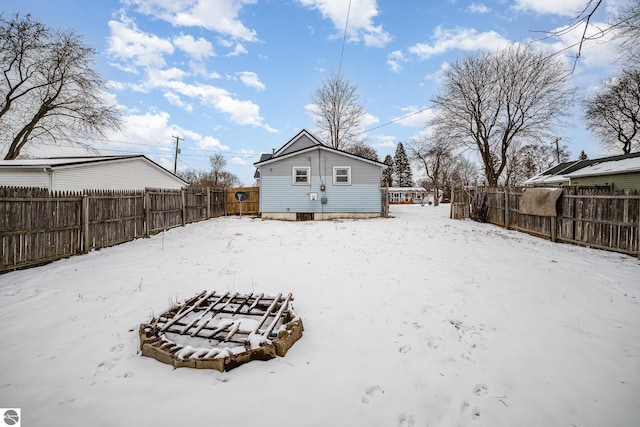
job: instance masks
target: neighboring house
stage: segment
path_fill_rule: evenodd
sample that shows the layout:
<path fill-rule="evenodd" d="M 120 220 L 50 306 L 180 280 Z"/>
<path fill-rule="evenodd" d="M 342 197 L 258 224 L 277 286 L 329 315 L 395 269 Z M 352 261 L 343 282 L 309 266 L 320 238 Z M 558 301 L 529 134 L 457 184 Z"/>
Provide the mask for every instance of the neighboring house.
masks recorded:
<path fill-rule="evenodd" d="M 260 189 L 260 211 L 263 218 L 270 219 L 299 220 L 343 218 L 365 218 L 381 216 L 384 201 L 380 184 L 385 164 L 330 147 L 322 143 L 306 130 L 302 130 L 282 147 L 271 154 L 262 154 L 260 161 L 253 164 L 257 169 L 255 177 Z"/>
<path fill-rule="evenodd" d="M 579 160 L 560 164 L 548 170 L 525 181 L 523 185 L 527 187 L 551 187 L 574 186 L 607 186 L 613 189 L 640 189 L 640 152 L 595 159 Z"/>
<path fill-rule="evenodd" d="M 149 159 L 143 155 L 132 155 L 128 156 L 108 156 L 5 160 L 0 160 L 0 186 L 37 187 L 46 188 L 52 191 L 113 190 L 142 190 L 146 188 L 178 189 L 188 186 L 188 183 Z"/>
<path fill-rule="evenodd" d="M 388 187 L 389 204 L 393 204 L 431 203 L 433 203 L 433 192 L 421 187 Z"/>

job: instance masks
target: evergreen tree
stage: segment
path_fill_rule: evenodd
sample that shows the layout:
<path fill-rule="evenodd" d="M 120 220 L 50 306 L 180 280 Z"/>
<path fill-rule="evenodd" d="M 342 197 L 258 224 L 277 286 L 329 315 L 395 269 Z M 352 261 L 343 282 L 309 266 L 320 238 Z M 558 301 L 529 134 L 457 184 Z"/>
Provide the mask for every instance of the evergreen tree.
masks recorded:
<path fill-rule="evenodd" d="M 391 155 L 387 155 L 385 158 L 383 163 L 388 166 L 382 173 L 382 187 L 393 187 L 394 163 L 393 159 Z"/>
<path fill-rule="evenodd" d="M 413 185 L 412 174 L 410 163 L 402 142 L 400 142 L 397 147 L 394 158 L 394 173 L 397 184 L 400 187 L 410 187 Z"/>
<path fill-rule="evenodd" d="M 584 151 L 583 149 L 580 153 L 579 157 L 577 158 L 580 160 L 587 160 L 588 158 L 588 157 Z"/>

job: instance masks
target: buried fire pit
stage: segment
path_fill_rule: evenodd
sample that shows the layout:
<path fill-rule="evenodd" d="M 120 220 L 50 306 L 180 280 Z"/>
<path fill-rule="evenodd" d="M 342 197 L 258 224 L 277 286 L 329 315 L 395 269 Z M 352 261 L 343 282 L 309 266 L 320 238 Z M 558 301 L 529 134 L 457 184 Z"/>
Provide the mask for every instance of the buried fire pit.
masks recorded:
<path fill-rule="evenodd" d="M 252 360 L 268 360 L 278 356 L 283 357 L 289 349 L 302 335 L 303 328 L 301 320 L 292 308 L 293 294 L 272 296 L 261 294 L 218 293 L 204 291 L 181 304 L 173 306 L 166 312 L 146 323 L 140 325 L 139 330 L 142 354 L 173 366 L 212 369 L 227 371 Z"/>

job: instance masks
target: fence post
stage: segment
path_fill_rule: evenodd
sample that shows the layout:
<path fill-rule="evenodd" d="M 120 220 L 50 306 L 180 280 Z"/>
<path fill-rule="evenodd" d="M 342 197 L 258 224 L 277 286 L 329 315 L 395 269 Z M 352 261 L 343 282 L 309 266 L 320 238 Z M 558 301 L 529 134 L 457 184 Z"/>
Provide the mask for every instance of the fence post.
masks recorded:
<path fill-rule="evenodd" d="M 206 195 L 206 218 L 207 220 L 211 218 L 211 188 L 209 187 L 205 187 Z"/>
<path fill-rule="evenodd" d="M 552 242 L 556 242 L 557 240 L 557 217 L 555 216 L 551 216 L 550 219 L 550 238 Z"/>
<path fill-rule="evenodd" d="M 454 185 L 451 185 L 450 194 L 450 219 L 453 219 L 453 213 L 455 202 L 455 189 Z"/>
<path fill-rule="evenodd" d="M 509 187 L 505 188 L 504 197 L 505 197 L 504 202 L 504 224 L 505 229 L 509 229 L 510 225 L 510 211 L 509 196 L 509 192 L 508 188 Z"/>
<path fill-rule="evenodd" d="M 89 234 L 89 197 L 87 194 L 83 194 L 82 201 L 82 208 L 81 206 L 82 212 L 82 232 L 83 252 L 87 254 L 90 250 L 90 242 L 91 240 Z"/>
<path fill-rule="evenodd" d="M 186 210 L 187 212 L 186 203 L 186 190 L 182 189 L 181 191 L 182 207 L 182 226 L 185 226 L 186 224 Z"/>
<path fill-rule="evenodd" d="M 149 190 L 145 188 L 144 195 L 144 236 L 149 238 L 150 234 L 150 219 L 149 215 L 150 211 L 150 197 Z"/>

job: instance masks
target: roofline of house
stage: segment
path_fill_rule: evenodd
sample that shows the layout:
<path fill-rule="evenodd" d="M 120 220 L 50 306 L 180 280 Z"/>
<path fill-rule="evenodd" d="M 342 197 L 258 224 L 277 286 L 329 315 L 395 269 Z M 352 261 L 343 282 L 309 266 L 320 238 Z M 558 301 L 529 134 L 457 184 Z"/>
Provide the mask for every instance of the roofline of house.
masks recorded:
<path fill-rule="evenodd" d="M 1 164 L 1 168 L 16 169 L 32 169 L 52 171 L 63 169 L 68 169 L 79 166 L 83 166 L 92 164 L 101 163 L 121 162 L 139 158 L 156 166 L 166 173 L 180 181 L 186 186 L 190 184 L 178 176 L 142 154 L 133 154 L 135 155 L 112 156 L 91 156 L 69 157 L 54 157 L 38 159 L 24 159 L 27 160 L 42 160 L 43 162 L 39 164 L 19 164 L 20 160 L 11 160 L 17 164 Z M 46 160 L 60 160 L 68 158 L 69 162 L 52 164 L 51 162 L 47 163 Z"/>
<path fill-rule="evenodd" d="M 254 166 L 257 167 L 263 166 L 284 159 L 297 155 L 317 150 L 322 150 L 337 153 L 359 160 L 384 168 L 389 167 L 384 163 L 373 160 L 354 154 L 348 152 L 323 145 L 314 145 L 316 146 L 307 147 L 303 149 L 295 151 L 282 155 L 278 156 L 274 156 L 266 160 L 253 163 Z"/>

